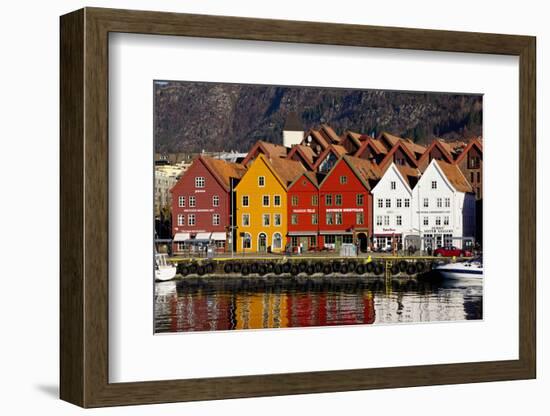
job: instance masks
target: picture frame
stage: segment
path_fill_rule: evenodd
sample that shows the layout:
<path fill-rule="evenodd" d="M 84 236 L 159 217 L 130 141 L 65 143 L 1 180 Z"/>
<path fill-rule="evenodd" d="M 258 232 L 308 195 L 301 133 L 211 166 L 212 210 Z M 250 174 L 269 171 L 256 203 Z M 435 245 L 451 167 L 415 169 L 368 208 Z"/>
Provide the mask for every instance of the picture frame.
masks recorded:
<path fill-rule="evenodd" d="M 60 138 L 61 144 L 60 189 L 60 399 L 84 407 L 95 407 L 328 392 L 526 379 L 536 378 L 536 134 L 536 38 L 525 36 L 305 22 L 93 8 L 86 8 L 62 16 L 60 20 Z M 112 32 L 228 39 L 320 44 L 330 45 L 507 55 L 519 57 L 519 192 L 521 196 L 519 210 L 519 359 L 514 360 L 408 366 L 294 373 L 119 383 L 109 383 L 108 302 L 109 289 L 108 200 L 109 178 L 108 153 L 108 92 L 109 70 L 108 37 Z"/>

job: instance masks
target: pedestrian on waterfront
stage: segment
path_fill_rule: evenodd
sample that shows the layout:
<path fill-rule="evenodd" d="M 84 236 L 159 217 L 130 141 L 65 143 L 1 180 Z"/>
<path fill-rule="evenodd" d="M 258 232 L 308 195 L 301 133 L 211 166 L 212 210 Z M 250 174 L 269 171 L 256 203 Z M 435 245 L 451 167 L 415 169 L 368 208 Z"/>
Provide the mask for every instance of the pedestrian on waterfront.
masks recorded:
<path fill-rule="evenodd" d="M 432 256 L 432 248 L 430 244 L 429 246 L 428 246 L 426 251 L 427 251 L 428 256 Z"/>
<path fill-rule="evenodd" d="M 304 243 L 300 242 L 299 249 L 299 255 L 302 255 L 303 249 L 303 244 Z"/>

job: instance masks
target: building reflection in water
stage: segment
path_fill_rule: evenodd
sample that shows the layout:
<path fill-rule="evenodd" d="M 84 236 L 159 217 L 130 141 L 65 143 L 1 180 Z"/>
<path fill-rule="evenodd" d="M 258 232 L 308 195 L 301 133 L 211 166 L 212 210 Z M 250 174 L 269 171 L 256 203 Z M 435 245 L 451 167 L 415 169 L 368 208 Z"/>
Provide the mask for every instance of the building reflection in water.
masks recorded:
<path fill-rule="evenodd" d="M 481 287 L 475 289 L 458 287 L 437 287 L 430 290 L 401 289 L 395 290 L 385 287 L 378 290 L 357 289 L 352 291 L 340 290 L 311 290 L 303 288 L 281 289 L 267 289 L 259 291 L 224 291 L 212 289 L 187 290 L 177 291 L 174 283 L 158 283 L 155 298 L 155 332 L 170 332 L 203 331 L 322 326 L 411 322 L 442 321 L 450 321 L 482 318 L 481 313 L 482 296 Z"/>

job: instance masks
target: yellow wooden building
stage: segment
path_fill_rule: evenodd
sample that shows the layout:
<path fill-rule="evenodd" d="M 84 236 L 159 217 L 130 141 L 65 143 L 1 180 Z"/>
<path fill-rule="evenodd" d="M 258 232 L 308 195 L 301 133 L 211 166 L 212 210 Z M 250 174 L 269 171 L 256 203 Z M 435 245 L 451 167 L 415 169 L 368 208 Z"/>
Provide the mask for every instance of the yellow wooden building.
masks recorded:
<path fill-rule="evenodd" d="M 299 162 L 278 157 L 268 158 L 264 154 L 260 154 L 248 164 L 248 168 L 235 189 L 236 197 L 237 248 L 238 253 L 250 253 L 279 252 L 284 251 L 287 231 L 287 187 L 296 177 L 305 172 L 303 165 Z"/>

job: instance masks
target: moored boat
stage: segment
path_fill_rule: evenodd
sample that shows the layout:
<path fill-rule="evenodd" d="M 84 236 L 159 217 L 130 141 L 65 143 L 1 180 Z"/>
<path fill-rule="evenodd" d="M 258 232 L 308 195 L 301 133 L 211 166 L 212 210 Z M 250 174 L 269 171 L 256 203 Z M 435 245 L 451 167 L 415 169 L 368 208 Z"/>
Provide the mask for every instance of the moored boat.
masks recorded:
<path fill-rule="evenodd" d="M 483 264 L 481 259 L 476 259 L 471 261 L 459 262 L 453 262 L 439 265 L 434 268 L 434 271 L 438 272 L 441 276 L 447 279 L 483 279 Z"/>
<path fill-rule="evenodd" d="M 167 259 L 167 255 L 162 253 L 157 253 L 159 254 L 155 254 L 155 280 L 162 281 L 167 281 L 172 279 L 175 277 L 177 269 L 174 265 L 168 264 Z"/>

